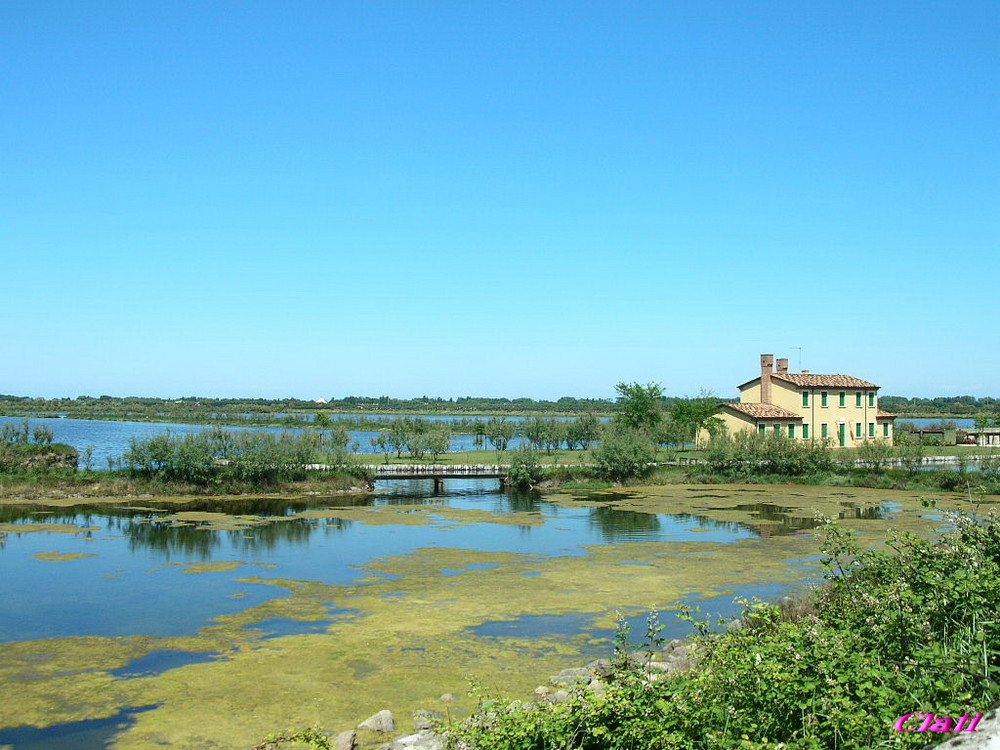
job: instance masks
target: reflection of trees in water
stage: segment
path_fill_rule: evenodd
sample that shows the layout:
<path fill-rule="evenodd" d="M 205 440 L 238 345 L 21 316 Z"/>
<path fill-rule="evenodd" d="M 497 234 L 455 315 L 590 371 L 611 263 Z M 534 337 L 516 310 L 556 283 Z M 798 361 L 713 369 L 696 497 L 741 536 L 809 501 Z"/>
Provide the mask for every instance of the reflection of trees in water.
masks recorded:
<path fill-rule="evenodd" d="M 253 552 L 268 551 L 281 547 L 308 546 L 315 531 L 320 530 L 328 532 L 341 533 L 347 530 L 354 522 L 337 518 L 323 519 L 290 519 L 243 527 L 238 529 L 217 529 L 204 524 L 181 524 L 158 519 L 128 521 L 122 525 L 122 533 L 128 537 L 130 550 L 151 549 L 167 557 L 179 555 L 206 559 L 226 543 L 237 552 Z"/>
<path fill-rule="evenodd" d="M 541 512 L 543 508 L 547 509 L 553 507 L 552 503 L 543 500 L 540 493 L 536 491 L 518 490 L 513 490 L 508 494 L 498 495 L 501 512 L 508 513 L 533 512 Z"/>
<path fill-rule="evenodd" d="M 755 533 L 757 530 L 739 522 L 728 521 L 711 518 L 703 515 L 682 513 L 680 514 L 674 514 L 670 516 L 686 523 L 692 523 L 701 529 L 722 530 L 735 534 L 743 532 L 749 529 Z"/>
<path fill-rule="evenodd" d="M 131 508 L 127 506 L 85 505 L 62 508 L 40 505 L 0 506 L 0 522 L 9 523 L 29 522 L 74 525 L 80 527 L 99 527 L 110 533 L 128 538 L 129 550 L 151 549 L 168 557 L 206 560 L 226 543 L 236 551 L 270 550 L 283 546 L 307 546 L 314 532 L 342 533 L 352 525 L 351 521 L 337 518 L 317 519 L 287 517 L 316 507 L 371 505 L 372 498 L 336 498 L 295 500 L 276 498 L 243 498 L 231 500 L 202 499 L 183 504 L 146 502 L 142 508 Z M 252 516 L 264 521 L 234 529 L 213 528 L 208 522 L 177 522 L 163 517 L 178 512 L 198 512 L 217 513 L 227 516 Z M 79 533 L 76 538 L 90 538 L 92 531 Z"/>
<path fill-rule="evenodd" d="M 857 507 L 850 503 L 844 503 L 844 508 L 838 512 L 838 519 L 847 520 L 883 520 L 885 516 L 883 509 L 881 505 L 871 505 L 861 508 Z"/>
<path fill-rule="evenodd" d="M 661 528 L 661 523 L 659 518 L 656 514 L 617 510 L 606 505 L 590 509 L 589 518 L 591 527 L 598 528 L 603 539 L 610 542 L 640 538 L 647 538 L 659 532 Z"/>

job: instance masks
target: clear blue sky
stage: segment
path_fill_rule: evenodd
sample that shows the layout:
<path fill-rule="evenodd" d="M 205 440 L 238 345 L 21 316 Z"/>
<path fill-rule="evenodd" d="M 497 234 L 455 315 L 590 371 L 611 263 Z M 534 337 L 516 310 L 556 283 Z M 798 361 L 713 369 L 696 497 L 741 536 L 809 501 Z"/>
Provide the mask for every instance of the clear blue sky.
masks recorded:
<path fill-rule="evenodd" d="M 1000 266 L 1000 3 L 895 1 L 641 2 L 180 1 L 7 0 L 0 5 L 0 267 L 3 279 L 0 393 L 39 396 L 111 395 L 317 397 L 372 395 L 610 396 L 616 381 L 662 382 L 668 394 L 729 393 L 756 373 L 758 353 L 773 352 L 815 372 L 848 372 L 900 395 L 1000 395 L 997 284 Z"/>

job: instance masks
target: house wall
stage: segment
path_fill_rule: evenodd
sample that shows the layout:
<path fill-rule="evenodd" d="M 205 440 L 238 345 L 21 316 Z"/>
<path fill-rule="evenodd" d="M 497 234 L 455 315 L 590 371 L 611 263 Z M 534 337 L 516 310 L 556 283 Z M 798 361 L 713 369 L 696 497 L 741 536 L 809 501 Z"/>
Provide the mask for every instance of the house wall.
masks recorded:
<path fill-rule="evenodd" d="M 873 389 L 856 389 L 833 387 L 801 387 L 776 378 L 771 378 L 771 404 L 801 416 L 803 424 L 808 425 L 809 440 L 823 440 L 822 424 L 827 424 L 827 435 L 834 447 L 840 447 L 840 425 L 845 424 L 844 447 L 851 447 L 870 439 L 893 439 L 893 429 L 891 420 L 880 420 L 876 417 L 878 409 L 878 396 L 875 390 L 874 406 L 870 406 L 869 395 Z M 759 403 L 761 392 L 760 380 L 753 380 L 740 392 L 740 403 Z M 722 412 L 718 416 L 722 418 L 728 430 L 734 432 L 740 429 L 756 428 L 753 420 L 724 419 L 728 412 Z M 809 405 L 804 407 L 802 401 L 803 391 L 809 391 Z M 886 421 L 890 424 L 889 435 L 885 435 L 883 425 Z M 827 406 L 822 406 L 822 394 L 825 390 L 827 394 Z M 800 427 L 796 432 L 796 439 L 803 439 L 803 431 Z M 861 393 L 861 407 L 857 406 L 857 393 Z M 840 406 L 840 395 L 844 392 L 844 406 Z M 861 427 L 859 436 L 857 427 L 860 422 Z"/>
<path fill-rule="evenodd" d="M 756 424 L 754 419 L 744 415 L 738 415 L 724 408 L 714 416 L 719 419 L 728 433 L 733 434 L 745 430 L 756 430 Z M 705 444 L 710 440 L 711 436 L 707 430 L 702 429 L 697 432 L 695 443 L 700 446 Z"/>

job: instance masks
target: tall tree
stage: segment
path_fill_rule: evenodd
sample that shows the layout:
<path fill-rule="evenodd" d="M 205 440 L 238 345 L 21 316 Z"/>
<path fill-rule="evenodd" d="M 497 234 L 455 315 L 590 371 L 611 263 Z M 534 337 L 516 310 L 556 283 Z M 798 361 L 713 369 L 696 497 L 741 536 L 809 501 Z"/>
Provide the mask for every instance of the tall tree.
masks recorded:
<path fill-rule="evenodd" d="M 662 405 L 663 389 L 659 383 L 650 383 L 646 385 L 620 382 L 615 387 L 619 395 L 617 400 L 619 411 L 616 420 L 620 426 L 630 431 L 654 434 L 663 417 Z"/>

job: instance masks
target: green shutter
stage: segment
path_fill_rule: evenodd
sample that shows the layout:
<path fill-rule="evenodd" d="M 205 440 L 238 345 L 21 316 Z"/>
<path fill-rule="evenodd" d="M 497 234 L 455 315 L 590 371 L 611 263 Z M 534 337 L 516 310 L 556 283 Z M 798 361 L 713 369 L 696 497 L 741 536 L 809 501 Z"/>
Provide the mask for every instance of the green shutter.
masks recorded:
<path fill-rule="evenodd" d="M 802 425 L 802 435 L 803 439 L 808 440 L 810 436 L 810 424 L 806 423 Z"/>
<path fill-rule="evenodd" d="M 803 391 L 802 396 L 802 407 L 807 408 L 809 407 L 809 401 L 810 391 Z"/>

